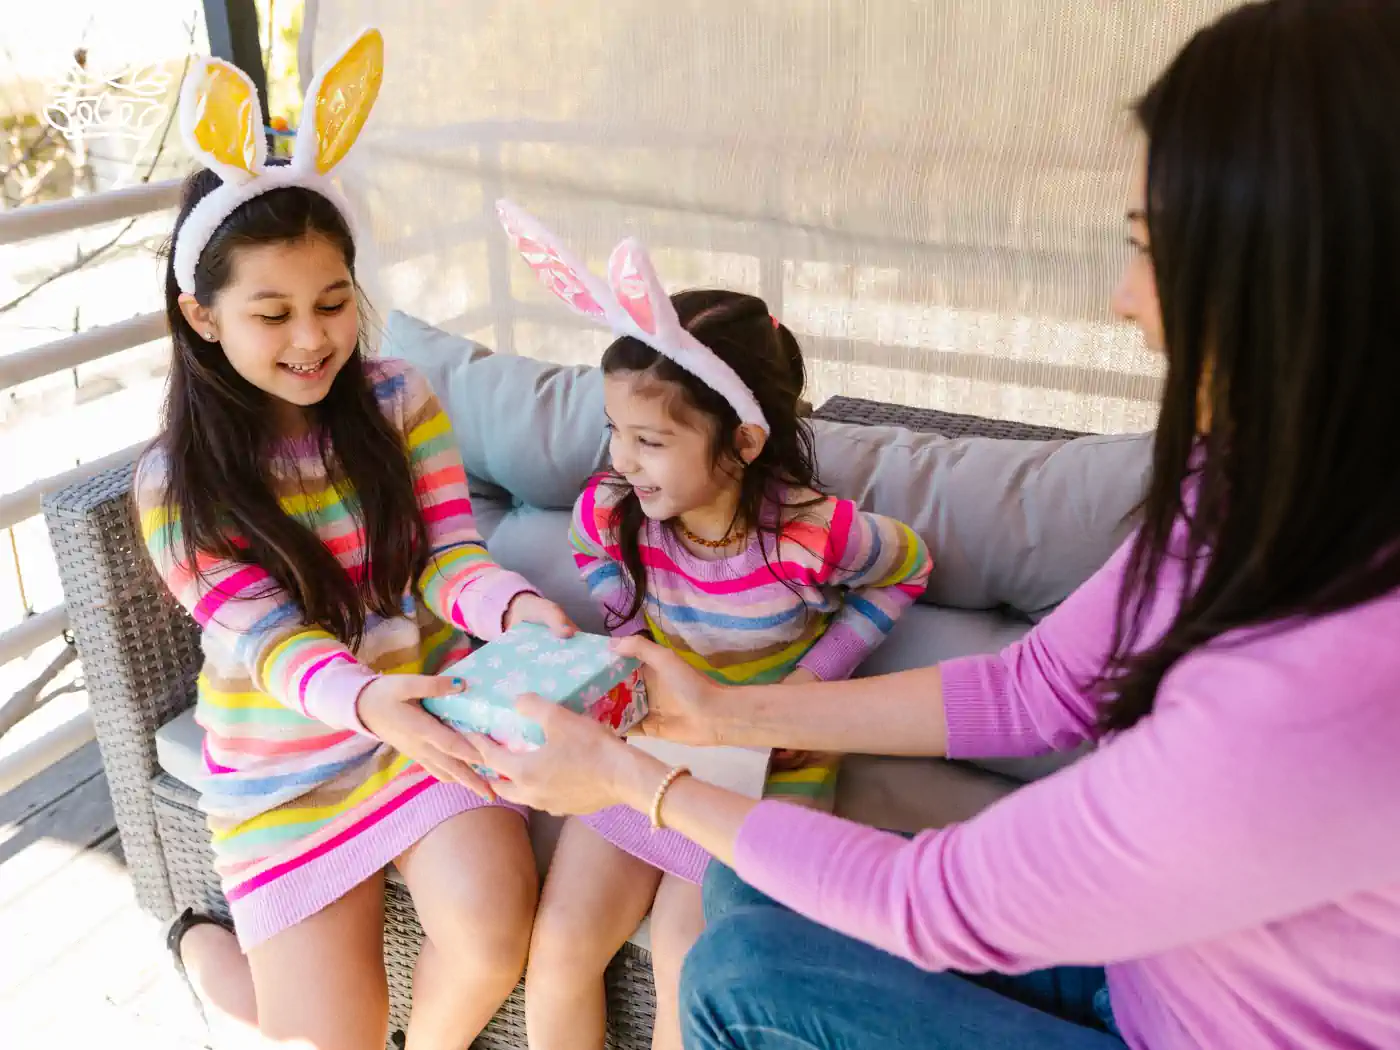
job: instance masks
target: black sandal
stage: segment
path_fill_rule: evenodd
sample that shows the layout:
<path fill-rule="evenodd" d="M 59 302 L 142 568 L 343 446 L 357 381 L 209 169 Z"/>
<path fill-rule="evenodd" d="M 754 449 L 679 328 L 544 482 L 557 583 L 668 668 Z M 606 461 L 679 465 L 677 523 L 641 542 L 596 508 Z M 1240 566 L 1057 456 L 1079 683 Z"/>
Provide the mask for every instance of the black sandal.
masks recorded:
<path fill-rule="evenodd" d="M 188 976 L 185 970 L 180 945 L 185 935 L 196 926 L 209 924 L 233 933 L 232 924 L 213 916 L 196 912 L 191 908 L 187 908 L 170 922 L 166 936 L 166 946 L 180 976 L 188 983 Z"/>

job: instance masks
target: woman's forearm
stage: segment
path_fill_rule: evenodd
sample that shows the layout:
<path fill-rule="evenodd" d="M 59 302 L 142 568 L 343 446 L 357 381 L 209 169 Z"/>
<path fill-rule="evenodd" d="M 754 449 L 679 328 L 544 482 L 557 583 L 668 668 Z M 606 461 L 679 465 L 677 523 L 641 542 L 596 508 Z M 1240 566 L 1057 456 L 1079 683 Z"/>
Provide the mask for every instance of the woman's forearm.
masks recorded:
<path fill-rule="evenodd" d="M 661 810 L 662 823 L 700 846 L 727 866 L 734 866 L 735 844 L 742 826 L 757 801 L 686 775 L 674 782 L 666 791 Z M 626 804 L 642 813 L 649 813 L 656 794 L 669 771 L 668 766 L 634 748 L 625 748 L 630 753 L 619 776 L 618 794 Z"/>
<path fill-rule="evenodd" d="M 948 745 L 939 667 L 931 666 L 870 678 L 844 681 L 733 687 L 723 692 L 722 709 L 715 713 L 714 727 L 723 745 L 904 756 L 944 756 Z"/>

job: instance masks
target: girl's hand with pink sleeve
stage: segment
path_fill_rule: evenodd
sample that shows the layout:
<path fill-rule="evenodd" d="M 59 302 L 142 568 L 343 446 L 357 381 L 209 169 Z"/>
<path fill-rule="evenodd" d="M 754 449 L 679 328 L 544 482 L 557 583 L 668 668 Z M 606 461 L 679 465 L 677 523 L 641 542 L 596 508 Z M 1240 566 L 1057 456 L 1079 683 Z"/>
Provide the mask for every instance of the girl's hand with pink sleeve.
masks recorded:
<path fill-rule="evenodd" d="M 532 623 L 547 627 L 555 637 L 564 638 L 572 637 L 578 629 L 566 612 L 556 603 L 530 592 L 521 592 L 509 602 L 502 626 L 507 630 L 519 623 Z"/>

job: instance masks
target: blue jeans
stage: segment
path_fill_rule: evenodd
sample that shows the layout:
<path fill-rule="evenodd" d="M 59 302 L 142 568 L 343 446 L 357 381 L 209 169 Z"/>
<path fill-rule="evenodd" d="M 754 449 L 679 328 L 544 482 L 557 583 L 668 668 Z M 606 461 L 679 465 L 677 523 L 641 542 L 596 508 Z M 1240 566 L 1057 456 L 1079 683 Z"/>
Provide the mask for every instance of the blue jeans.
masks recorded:
<path fill-rule="evenodd" d="M 1112 1032 L 1103 970 L 1066 967 L 1015 977 L 926 972 L 905 961 L 809 921 L 743 883 L 731 870 L 712 862 L 705 885 L 706 930 L 685 961 L 681 991 L 682 1022 L 687 1050 L 1047 1050 L 1123 1050 L 1125 1043 Z"/>

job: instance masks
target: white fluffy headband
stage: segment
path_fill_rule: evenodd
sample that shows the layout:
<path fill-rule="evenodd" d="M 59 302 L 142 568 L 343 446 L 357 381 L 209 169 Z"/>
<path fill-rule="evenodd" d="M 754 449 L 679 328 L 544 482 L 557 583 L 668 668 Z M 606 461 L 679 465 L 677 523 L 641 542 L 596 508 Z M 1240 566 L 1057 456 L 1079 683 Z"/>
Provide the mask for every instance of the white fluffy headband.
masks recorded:
<path fill-rule="evenodd" d="M 245 73 L 222 59 L 202 58 L 181 87 L 180 131 L 190 153 L 218 175 L 223 183 L 198 202 L 184 221 L 174 247 L 173 270 L 182 293 L 194 294 L 198 259 L 219 225 L 242 204 L 270 190 L 294 186 L 312 190 L 332 202 L 354 234 L 353 216 L 329 172 L 342 161 L 357 138 L 377 96 L 383 72 L 383 37 L 377 29 L 366 29 L 320 71 L 308 87 L 290 164 L 267 166 L 264 120 L 255 88 Z"/>
<path fill-rule="evenodd" d="M 579 314 L 610 328 L 616 335 L 633 337 L 682 367 L 723 397 L 733 407 L 741 422 L 758 426 L 767 434 L 769 427 L 756 398 L 731 367 L 683 327 L 643 245 L 633 237 L 619 243 L 609 258 L 607 282 L 593 274 L 541 222 L 508 200 L 497 201 L 497 213 L 510 239 L 546 287 Z"/>

